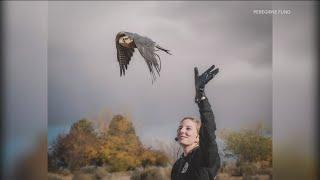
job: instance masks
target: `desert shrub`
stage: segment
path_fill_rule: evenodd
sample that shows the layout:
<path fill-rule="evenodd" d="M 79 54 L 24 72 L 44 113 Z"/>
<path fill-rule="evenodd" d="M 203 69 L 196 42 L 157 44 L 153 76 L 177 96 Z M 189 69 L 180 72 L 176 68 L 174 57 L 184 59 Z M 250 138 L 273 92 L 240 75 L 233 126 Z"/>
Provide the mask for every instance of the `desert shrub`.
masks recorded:
<path fill-rule="evenodd" d="M 91 179 L 99 179 L 106 178 L 108 176 L 109 178 L 109 174 L 105 167 L 86 166 L 84 167 L 83 167 L 79 170 L 75 172 L 75 176 L 77 176 L 73 178 L 89 178 L 89 175 Z"/>
<path fill-rule="evenodd" d="M 237 132 L 233 132 L 229 134 L 226 138 L 227 150 L 229 150 L 238 156 L 240 162 L 250 162 L 267 161 L 272 162 L 272 141 L 271 137 L 266 137 L 260 134 L 255 131 L 243 130 L 245 131 Z"/>
<path fill-rule="evenodd" d="M 272 172 L 273 174 L 272 168 L 268 167 L 270 168 L 262 168 L 258 170 L 258 174 L 267 175 L 268 175 L 272 176 Z"/>
<path fill-rule="evenodd" d="M 60 175 L 49 173 L 48 174 L 48 180 L 63 180 L 63 179 Z"/>
<path fill-rule="evenodd" d="M 268 168 L 272 166 L 272 164 L 268 161 L 259 161 L 261 162 L 257 162 L 259 163 L 261 168 Z"/>
<path fill-rule="evenodd" d="M 169 161 L 169 159 L 164 152 L 158 151 L 154 151 L 156 158 L 155 164 L 152 164 L 152 165 L 165 167 L 166 166 L 168 165 Z"/>
<path fill-rule="evenodd" d="M 107 159 L 107 161 L 106 161 L 109 166 L 109 170 L 112 172 L 114 172 L 132 170 L 139 165 L 139 160 L 134 156 L 130 155 L 130 153 L 124 152 L 114 152 L 112 156 Z"/>
<path fill-rule="evenodd" d="M 230 164 L 225 164 L 221 169 L 222 172 L 225 173 L 226 173 L 232 176 L 241 176 L 241 174 L 240 167 L 238 166 L 234 163 L 228 163 Z"/>
<path fill-rule="evenodd" d="M 78 172 L 77 170 L 78 175 L 80 173 L 85 174 L 89 174 L 97 179 L 100 179 L 109 175 L 109 174 L 105 167 L 101 167 L 89 166 L 84 166 L 86 167 L 82 167 Z"/>
<path fill-rule="evenodd" d="M 72 180 L 95 180 L 95 176 L 94 178 L 93 175 L 85 173 L 79 172 L 75 172 L 74 176 L 73 176 Z"/>
<path fill-rule="evenodd" d="M 170 180 L 171 170 L 171 168 L 165 167 L 150 167 L 139 171 L 138 170 L 133 173 L 131 177 L 131 180 Z"/>
<path fill-rule="evenodd" d="M 108 176 L 109 174 L 107 170 L 103 167 L 97 167 L 95 173 L 95 177 L 98 179 L 102 179 L 104 177 Z"/>
<path fill-rule="evenodd" d="M 81 168 L 80 167 L 80 172 L 88 174 L 92 174 L 96 171 L 96 167 L 94 166 L 85 166 Z"/>
<path fill-rule="evenodd" d="M 271 176 L 267 175 L 252 175 L 254 176 L 249 176 L 242 178 L 245 180 L 271 180 L 272 179 Z"/>
<path fill-rule="evenodd" d="M 246 176 L 250 176 L 256 174 L 257 174 L 257 169 L 256 165 L 255 165 L 252 163 L 242 163 L 240 166 L 240 170 L 241 174 L 245 177 Z"/>
<path fill-rule="evenodd" d="M 171 165 L 175 163 L 175 161 L 179 158 L 179 154 L 180 156 L 182 150 L 180 146 L 181 145 L 174 141 L 170 141 L 168 142 L 157 139 L 155 140 L 154 140 L 157 147 L 156 148 L 161 152 L 168 158 L 169 162 Z"/>
<path fill-rule="evenodd" d="M 143 167 L 154 166 L 167 166 L 169 162 L 169 158 L 163 152 L 159 151 L 145 149 L 141 155 L 140 160 L 141 158 L 141 163 Z"/>

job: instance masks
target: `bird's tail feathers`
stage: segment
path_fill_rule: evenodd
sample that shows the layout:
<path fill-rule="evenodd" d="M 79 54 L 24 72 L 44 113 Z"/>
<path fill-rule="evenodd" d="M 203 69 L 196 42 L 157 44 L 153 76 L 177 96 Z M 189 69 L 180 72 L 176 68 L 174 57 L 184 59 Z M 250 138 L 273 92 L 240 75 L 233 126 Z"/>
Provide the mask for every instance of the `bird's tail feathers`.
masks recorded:
<path fill-rule="evenodd" d="M 171 50 L 168 50 L 158 45 L 155 46 L 155 47 L 171 55 L 172 55 L 169 51 Z"/>

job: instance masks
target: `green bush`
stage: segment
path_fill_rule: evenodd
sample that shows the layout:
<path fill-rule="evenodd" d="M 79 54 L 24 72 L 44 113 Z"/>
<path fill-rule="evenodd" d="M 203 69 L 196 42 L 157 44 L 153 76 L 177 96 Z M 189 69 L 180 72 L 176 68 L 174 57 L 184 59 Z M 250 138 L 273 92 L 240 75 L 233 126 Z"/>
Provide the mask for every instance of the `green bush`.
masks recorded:
<path fill-rule="evenodd" d="M 271 137 L 266 137 L 254 131 L 244 130 L 245 131 L 237 132 L 233 132 L 229 134 L 226 138 L 227 150 L 229 150 L 238 156 L 239 160 L 242 162 L 249 162 L 268 161 L 272 164 L 272 141 Z"/>

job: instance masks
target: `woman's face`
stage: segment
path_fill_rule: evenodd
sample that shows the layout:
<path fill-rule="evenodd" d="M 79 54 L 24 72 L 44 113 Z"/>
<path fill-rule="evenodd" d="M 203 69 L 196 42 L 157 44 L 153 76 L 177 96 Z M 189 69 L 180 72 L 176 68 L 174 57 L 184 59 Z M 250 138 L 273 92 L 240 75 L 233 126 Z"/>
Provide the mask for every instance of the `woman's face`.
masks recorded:
<path fill-rule="evenodd" d="M 184 146 L 193 145 L 194 143 L 198 143 L 199 139 L 197 128 L 197 124 L 191 120 L 190 119 L 186 119 L 181 122 L 179 127 L 178 130 L 177 134 L 178 140 L 179 143 Z"/>

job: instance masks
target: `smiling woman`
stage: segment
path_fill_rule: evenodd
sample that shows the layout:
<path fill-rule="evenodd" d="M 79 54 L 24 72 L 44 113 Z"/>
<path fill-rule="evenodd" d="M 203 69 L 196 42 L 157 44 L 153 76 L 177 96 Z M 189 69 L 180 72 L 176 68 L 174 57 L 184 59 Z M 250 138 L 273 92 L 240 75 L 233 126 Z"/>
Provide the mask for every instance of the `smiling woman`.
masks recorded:
<path fill-rule="evenodd" d="M 199 133 L 201 125 L 201 121 L 192 117 L 185 117 L 180 121 L 180 125 L 177 132 L 178 133 L 177 136 L 176 140 L 179 141 L 179 142 L 183 148 L 185 157 L 192 149 L 193 149 L 198 146 L 199 146 Z"/>
<path fill-rule="evenodd" d="M 186 117 L 181 120 L 180 123 L 175 140 L 178 141 L 183 149 L 183 153 L 179 159 L 175 163 L 172 169 L 171 176 L 171 180 L 211 180 L 215 178 L 220 167 L 220 158 L 218 152 L 218 148 L 215 140 L 216 138 L 215 134 L 216 126 L 213 113 L 209 102 L 204 93 L 204 87 L 219 71 L 219 69 L 214 69 L 214 65 L 201 75 L 198 77 L 198 71 L 195 67 L 195 78 L 196 96 L 195 100 L 198 105 L 201 117 L 201 121 L 192 117 Z"/>

